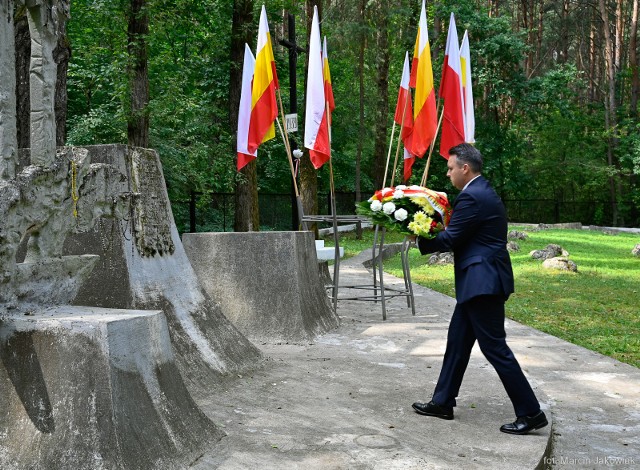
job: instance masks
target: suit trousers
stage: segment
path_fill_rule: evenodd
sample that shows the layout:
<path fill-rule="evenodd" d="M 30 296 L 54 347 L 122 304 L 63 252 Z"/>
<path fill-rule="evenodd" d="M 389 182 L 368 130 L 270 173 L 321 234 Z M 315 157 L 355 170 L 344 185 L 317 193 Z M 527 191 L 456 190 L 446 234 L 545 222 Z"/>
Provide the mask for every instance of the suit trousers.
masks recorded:
<path fill-rule="evenodd" d="M 456 305 L 449 327 L 446 349 L 442 369 L 432 399 L 437 405 L 454 407 L 456 400 L 471 353 L 474 344 L 477 340 L 482 353 L 495 369 L 513 405 L 516 416 L 529 416 L 538 412 L 540 407 L 534 393 L 513 353 L 506 343 L 506 333 L 504 328 L 505 316 L 505 302 L 502 296 L 484 295 L 473 298 L 465 303 Z"/>

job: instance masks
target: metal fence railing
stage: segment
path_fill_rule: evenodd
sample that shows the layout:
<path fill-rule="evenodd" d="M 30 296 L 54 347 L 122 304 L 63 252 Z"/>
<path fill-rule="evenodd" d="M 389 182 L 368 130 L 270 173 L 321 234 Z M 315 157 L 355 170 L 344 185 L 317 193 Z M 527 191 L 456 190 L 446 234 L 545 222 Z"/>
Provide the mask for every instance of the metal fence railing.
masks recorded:
<path fill-rule="evenodd" d="M 558 201 L 550 199 L 504 199 L 510 223 L 557 223 L 580 222 L 584 225 L 592 225 L 613 226 L 613 207 L 609 201 Z M 192 195 L 191 201 L 172 201 L 172 208 L 176 224 L 180 232 L 233 231 L 234 213 L 234 193 L 214 193 L 202 195 Z M 295 202 L 290 194 L 274 194 L 260 193 L 259 198 L 260 229 L 265 231 L 288 230 L 295 229 Z M 337 192 L 336 197 L 337 215 L 351 215 L 355 213 L 356 194 L 351 192 Z M 329 194 L 321 192 L 318 196 L 319 214 L 330 214 Z M 624 226 L 640 226 L 640 217 L 637 212 L 631 211 L 624 219 Z"/>

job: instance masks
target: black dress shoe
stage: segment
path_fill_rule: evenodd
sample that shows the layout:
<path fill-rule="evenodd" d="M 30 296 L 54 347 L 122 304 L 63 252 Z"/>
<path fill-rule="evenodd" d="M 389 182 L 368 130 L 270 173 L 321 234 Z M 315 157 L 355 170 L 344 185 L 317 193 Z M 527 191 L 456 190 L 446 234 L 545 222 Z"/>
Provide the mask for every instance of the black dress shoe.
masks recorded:
<path fill-rule="evenodd" d="M 454 420 L 453 407 L 446 407 L 435 404 L 432 400 L 428 403 L 423 403 L 417 402 L 412 405 L 413 409 L 418 413 L 423 415 L 435 417 L 448 420 Z"/>
<path fill-rule="evenodd" d="M 515 422 L 501 426 L 500 431 L 511 434 L 522 435 L 526 434 L 534 430 L 541 429 L 549 424 L 545 415 L 541 410 L 538 413 L 532 416 L 528 416 L 518 417 Z"/>

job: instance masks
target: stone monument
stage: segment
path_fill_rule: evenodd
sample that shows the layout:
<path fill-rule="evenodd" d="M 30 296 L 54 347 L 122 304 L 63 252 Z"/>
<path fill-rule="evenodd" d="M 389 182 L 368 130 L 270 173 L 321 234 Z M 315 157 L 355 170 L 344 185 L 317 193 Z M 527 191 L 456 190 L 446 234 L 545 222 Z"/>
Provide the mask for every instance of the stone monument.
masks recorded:
<path fill-rule="evenodd" d="M 0 469 L 102 468 L 179 469 L 187 467 L 224 434 L 201 412 L 191 395 L 204 389 L 198 378 L 221 378 L 230 372 L 256 366 L 261 357 L 259 351 L 230 324 L 201 289 L 183 251 L 174 226 L 157 155 L 153 151 L 122 146 L 101 146 L 89 148 L 55 148 L 54 91 L 56 70 L 52 55 L 56 42 L 57 23 L 68 18 L 69 2 L 58 0 L 26 0 L 32 44 L 30 75 L 31 115 L 31 149 L 20 154 L 17 150 L 13 24 L 14 0 L 0 1 L 0 240 Z"/>

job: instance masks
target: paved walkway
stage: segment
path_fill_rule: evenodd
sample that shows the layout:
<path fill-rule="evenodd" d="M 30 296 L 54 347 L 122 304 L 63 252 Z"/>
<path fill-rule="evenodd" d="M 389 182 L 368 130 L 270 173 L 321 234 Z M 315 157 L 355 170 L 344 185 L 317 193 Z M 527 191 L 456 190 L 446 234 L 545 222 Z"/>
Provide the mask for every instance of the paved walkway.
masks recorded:
<path fill-rule="evenodd" d="M 508 340 L 553 424 L 529 436 L 511 436 L 499 432 L 499 426 L 514 419 L 513 410 L 496 374 L 476 346 L 461 390 L 454 422 L 416 415 L 410 404 L 429 399 L 440 369 L 448 322 L 455 300 L 425 288 L 415 286 L 416 316 L 412 316 L 403 299 L 397 298 L 387 303 L 388 319 L 383 323 L 379 304 L 346 300 L 337 304 L 342 326 L 309 344 L 258 345 L 269 359 L 266 367 L 228 382 L 201 404 L 206 412 L 228 435 L 191 467 L 201 469 L 531 469 L 544 465 L 555 468 L 640 468 L 640 370 L 507 320 Z M 360 264 L 368 257 L 366 252 L 341 264 L 341 284 L 369 283 L 371 274 Z M 386 282 L 402 282 L 386 275 Z"/>

